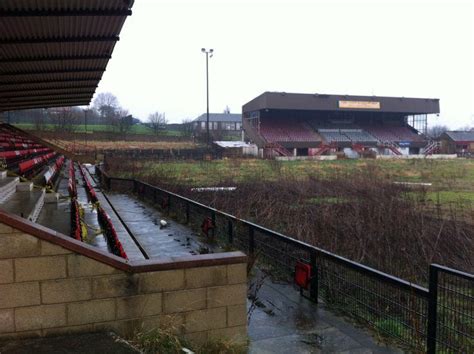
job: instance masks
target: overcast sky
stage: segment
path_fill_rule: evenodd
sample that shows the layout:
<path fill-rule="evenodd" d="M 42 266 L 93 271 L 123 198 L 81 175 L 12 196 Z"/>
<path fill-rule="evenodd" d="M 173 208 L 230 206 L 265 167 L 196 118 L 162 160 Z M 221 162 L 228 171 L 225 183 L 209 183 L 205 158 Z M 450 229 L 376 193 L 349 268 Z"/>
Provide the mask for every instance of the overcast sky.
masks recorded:
<path fill-rule="evenodd" d="M 241 0 L 190 1 L 180 0 L 136 0 L 132 15 L 125 24 L 111 60 L 97 92 L 112 92 L 117 96 L 121 104 L 143 121 L 153 111 L 165 112 L 170 122 L 180 122 L 185 118 L 195 118 L 206 110 L 205 82 L 205 55 L 201 53 L 201 47 L 214 48 L 215 54 L 209 61 L 210 77 L 210 112 L 222 112 L 227 104 L 233 113 L 241 113 L 241 106 L 266 90 L 305 93 L 323 93 L 440 98 L 441 116 L 431 118 L 430 124 L 445 124 L 454 129 L 474 122 L 474 7 L 470 1 L 402 0 L 395 1 Z"/>

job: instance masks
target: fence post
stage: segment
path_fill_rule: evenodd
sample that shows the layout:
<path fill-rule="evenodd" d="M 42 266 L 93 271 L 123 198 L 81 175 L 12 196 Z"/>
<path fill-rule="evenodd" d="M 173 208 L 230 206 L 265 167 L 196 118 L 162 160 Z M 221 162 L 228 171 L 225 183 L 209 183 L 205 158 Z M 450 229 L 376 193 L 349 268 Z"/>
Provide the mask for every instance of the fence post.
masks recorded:
<path fill-rule="evenodd" d="M 318 270 L 316 264 L 316 251 L 312 248 L 310 252 L 310 256 L 311 276 L 312 276 L 310 284 L 310 299 L 316 303 L 318 303 L 319 291 L 319 285 Z"/>
<path fill-rule="evenodd" d="M 215 239 L 216 233 L 215 231 L 216 227 L 216 215 L 215 211 L 212 211 L 211 213 L 211 217 L 213 228 L 211 229 L 212 235 L 212 239 Z"/>
<path fill-rule="evenodd" d="M 190 220 L 190 206 L 189 202 L 186 202 L 186 224 L 189 224 Z"/>
<path fill-rule="evenodd" d="M 429 269 L 429 287 L 428 310 L 428 322 L 427 345 L 427 354 L 436 354 L 437 325 L 437 309 L 438 287 L 438 269 L 432 264 Z"/>
<path fill-rule="evenodd" d="M 248 244 L 249 254 L 252 255 L 254 254 L 255 241 L 254 240 L 254 230 L 252 226 L 250 225 L 248 225 L 249 229 L 248 231 L 249 233 L 249 237 Z"/>
<path fill-rule="evenodd" d="M 233 225 L 232 220 L 229 219 L 228 222 L 228 242 L 229 244 L 233 244 Z"/>
<path fill-rule="evenodd" d="M 137 193 L 138 189 L 138 187 L 137 180 L 133 179 L 133 193 Z"/>

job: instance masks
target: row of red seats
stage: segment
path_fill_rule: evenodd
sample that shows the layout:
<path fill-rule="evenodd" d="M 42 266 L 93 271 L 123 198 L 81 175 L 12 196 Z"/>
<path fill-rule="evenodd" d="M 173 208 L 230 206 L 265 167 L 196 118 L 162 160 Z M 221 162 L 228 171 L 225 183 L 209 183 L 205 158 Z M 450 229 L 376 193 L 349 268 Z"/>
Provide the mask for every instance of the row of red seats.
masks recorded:
<path fill-rule="evenodd" d="M 98 220 L 100 225 L 103 230 L 103 234 L 112 253 L 116 255 L 125 259 L 128 259 L 126 252 L 125 252 L 114 227 L 112 221 L 109 216 L 99 204 L 97 208 L 98 216 Z M 87 194 L 88 194 L 89 198 L 92 203 L 97 203 L 98 201 L 95 191 L 88 179 L 84 170 L 83 166 L 79 165 L 80 171 L 84 180 Z"/>
<path fill-rule="evenodd" d="M 72 161 L 71 161 L 69 166 L 69 170 L 68 189 L 70 198 L 73 199 L 77 198 L 77 190 L 76 183 L 74 166 L 74 162 Z"/>
<path fill-rule="evenodd" d="M 2 142 L 0 142 L 0 148 L 2 148 L 2 150 L 23 149 L 37 148 L 41 148 L 43 146 L 42 145 L 34 143 L 35 144 L 16 143 Z"/>
<path fill-rule="evenodd" d="M 75 173 L 74 162 L 72 161 L 70 162 L 69 171 L 68 189 L 71 199 L 70 207 L 71 225 L 71 237 L 72 237 L 79 241 L 83 240 L 82 234 L 82 230 L 80 216 L 80 208 L 79 204 L 77 200 L 77 191 Z"/>
<path fill-rule="evenodd" d="M 89 179 L 86 176 L 86 174 L 82 165 L 79 165 L 80 171 L 86 186 L 86 191 L 90 201 L 94 204 L 98 202 L 98 198 L 97 197 L 94 189 L 90 183 Z"/>
<path fill-rule="evenodd" d="M 291 122 L 287 121 L 275 120 L 269 119 L 271 120 L 262 120 L 260 124 L 260 133 L 267 141 L 272 142 L 314 142 L 319 140 L 316 134 L 312 132 L 310 128 L 299 122 Z"/>
<path fill-rule="evenodd" d="M 8 151 L 0 151 L 0 158 L 3 158 L 8 161 L 22 157 L 26 157 L 33 154 L 37 154 L 51 151 L 51 149 L 49 148 L 40 148 L 36 149 L 37 148 L 33 149 L 16 150 Z"/>
<path fill-rule="evenodd" d="M 42 166 L 55 156 L 58 154 L 56 152 L 52 152 L 44 155 L 38 156 L 29 160 L 23 162 L 18 165 L 19 169 L 19 174 L 22 175 L 28 172 L 29 172 L 35 168 Z"/>
<path fill-rule="evenodd" d="M 48 171 L 45 173 L 44 177 L 46 185 L 50 185 L 54 180 L 58 174 L 61 169 L 65 159 L 64 156 L 60 155 L 62 156 L 58 157 L 53 165 L 49 167 Z"/>
<path fill-rule="evenodd" d="M 73 199 L 72 201 L 71 199 L 71 237 L 72 237 L 79 241 L 83 241 L 82 232 L 82 230 L 80 218 L 80 208 L 77 199 Z"/>
<path fill-rule="evenodd" d="M 112 253 L 116 255 L 125 259 L 128 259 L 128 257 L 124 250 L 122 245 L 118 238 L 118 236 L 111 220 L 107 213 L 103 209 L 100 205 L 98 208 L 98 220 L 103 230 L 103 233 L 111 250 Z"/>

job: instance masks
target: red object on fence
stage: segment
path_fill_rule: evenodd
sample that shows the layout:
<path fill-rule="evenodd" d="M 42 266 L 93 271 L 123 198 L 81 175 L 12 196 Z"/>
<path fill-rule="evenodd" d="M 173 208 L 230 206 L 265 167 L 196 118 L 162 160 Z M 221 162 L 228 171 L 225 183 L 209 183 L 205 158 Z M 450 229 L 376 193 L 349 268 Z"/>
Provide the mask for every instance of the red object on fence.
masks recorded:
<path fill-rule="evenodd" d="M 214 225 L 212 220 L 210 217 L 206 217 L 203 221 L 201 228 L 203 232 L 206 236 L 208 236 L 209 230 L 214 229 Z"/>
<path fill-rule="evenodd" d="M 308 264 L 298 260 L 295 266 L 295 273 L 294 280 L 295 284 L 304 289 L 307 290 L 309 287 L 311 279 L 311 266 Z"/>

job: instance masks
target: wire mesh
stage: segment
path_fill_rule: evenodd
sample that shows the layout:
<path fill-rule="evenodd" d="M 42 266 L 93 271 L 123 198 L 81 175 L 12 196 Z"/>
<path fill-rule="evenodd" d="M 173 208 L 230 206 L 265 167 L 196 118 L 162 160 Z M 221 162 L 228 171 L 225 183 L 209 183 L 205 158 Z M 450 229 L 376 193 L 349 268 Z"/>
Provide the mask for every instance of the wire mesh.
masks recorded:
<path fill-rule="evenodd" d="M 439 269 L 438 274 L 437 321 L 437 352 L 444 353 L 474 353 L 474 277 L 471 275 L 459 275 Z"/>
<path fill-rule="evenodd" d="M 402 285 L 371 273 L 334 260 L 327 256 L 319 254 L 316 259 L 318 273 L 319 295 L 330 306 L 347 313 L 375 328 L 385 335 L 392 337 L 408 345 L 423 351 L 426 345 L 426 336 L 428 316 L 428 293 L 409 286 Z"/>

